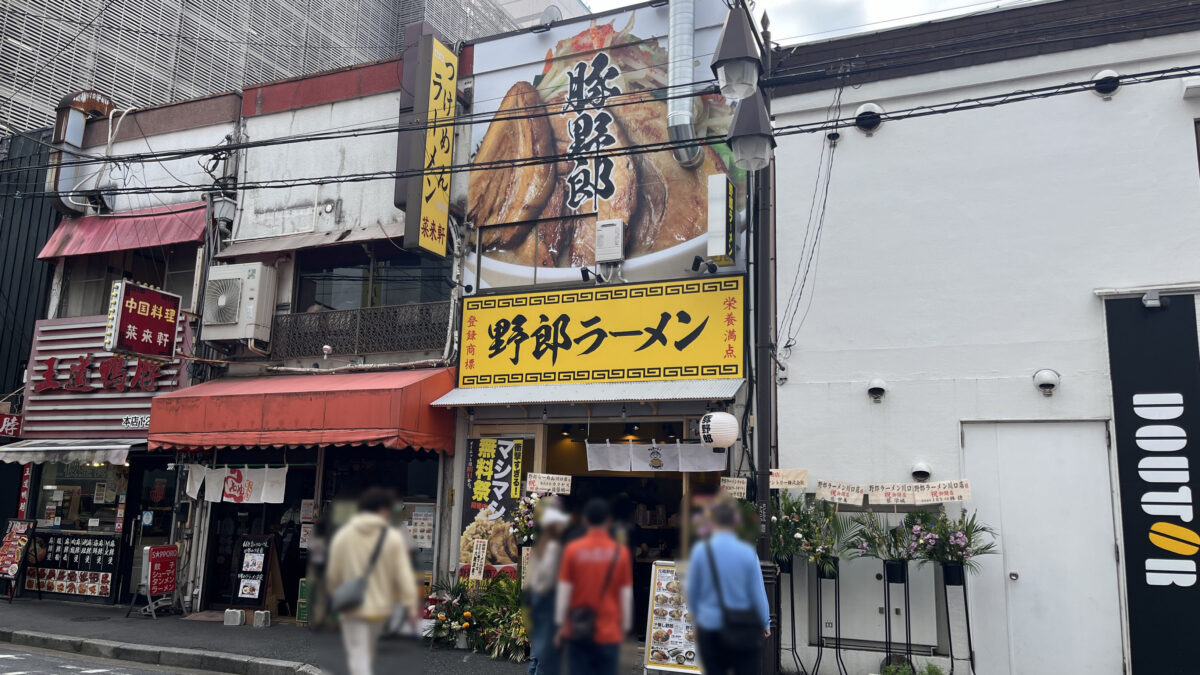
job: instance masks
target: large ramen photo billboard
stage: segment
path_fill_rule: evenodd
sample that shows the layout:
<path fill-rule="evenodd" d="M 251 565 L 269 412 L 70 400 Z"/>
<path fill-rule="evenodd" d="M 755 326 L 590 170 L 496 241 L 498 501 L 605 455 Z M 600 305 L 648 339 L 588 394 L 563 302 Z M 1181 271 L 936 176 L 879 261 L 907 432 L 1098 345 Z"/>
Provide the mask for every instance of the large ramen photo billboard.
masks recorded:
<path fill-rule="evenodd" d="M 693 138 L 723 137 L 733 116 L 729 104 L 712 88 L 711 53 L 720 30 L 720 12 L 698 9 L 691 81 L 670 83 L 666 8 L 648 8 L 477 44 L 475 48 L 474 113 L 483 121 L 471 127 L 472 163 L 464 211 L 477 230 L 470 271 L 478 288 L 580 281 L 580 267 L 596 268 L 596 223 L 613 220 L 624 223 L 621 276 L 631 282 L 684 276 L 696 255 L 707 256 L 711 175 L 728 176 L 743 195 L 744 174 L 733 168 L 731 153 L 723 142 L 700 145 L 693 161 L 680 161 L 672 151 L 667 117 L 669 99 L 684 101 L 691 110 Z M 545 54 L 531 63 L 527 54 Z"/>

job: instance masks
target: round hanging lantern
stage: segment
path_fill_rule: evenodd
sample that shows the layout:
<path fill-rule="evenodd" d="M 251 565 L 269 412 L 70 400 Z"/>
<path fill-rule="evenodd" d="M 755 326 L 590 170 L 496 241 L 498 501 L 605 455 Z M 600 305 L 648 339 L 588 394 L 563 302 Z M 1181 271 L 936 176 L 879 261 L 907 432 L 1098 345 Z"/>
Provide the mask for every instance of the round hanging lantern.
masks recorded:
<path fill-rule="evenodd" d="M 715 447 L 731 447 L 737 440 L 739 433 L 739 426 L 735 416 L 725 412 L 712 412 L 703 416 L 700 421 L 700 436 L 702 443 Z"/>

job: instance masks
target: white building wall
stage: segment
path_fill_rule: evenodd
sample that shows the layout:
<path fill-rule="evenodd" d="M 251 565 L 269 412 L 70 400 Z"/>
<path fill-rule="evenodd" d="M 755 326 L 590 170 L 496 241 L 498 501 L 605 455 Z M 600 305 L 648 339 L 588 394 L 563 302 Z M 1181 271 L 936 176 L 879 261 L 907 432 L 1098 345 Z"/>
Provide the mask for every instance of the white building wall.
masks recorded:
<path fill-rule="evenodd" d="M 1200 281 L 1200 172 L 1196 163 L 1200 99 L 1184 100 L 1181 80 L 1123 86 L 1109 101 L 1088 93 L 886 123 L 872 136 L 845 128 L 837 145 L 818 257 L 809 276 L 791 349 L 781 351 L 790 379 L 778 389 L 780 466 L 808 468 L 811 478 L 857 482 L 910 481 L 913 461 L 929 462 L 935 480 L 963 476 L 962 422 L 974 420 L 1070 420 L 1111 418 L 1110 386 L 1103 306 L 1094 289 Z M 860 104 L 872 101 L 891 110 L 1084 80 L 1109 67 L 1126 74 L 1197 63 L 1197 32 L 873 83 L 844 89 L 841 117 L 852 117 Z M 781 313 L 798 270 L 824 133 L 779 137 L 777 152 L 778 301 Z M 824 120 L 833 89 L 774 100 L 775 126 Z M 1032 374 L 1043 367 L 1059 371 L 1062 383 L 1052 397 L 1043 397 L 1033 385 Z M 876 672 L 881 653 L 849 655 L 850 672 Z M 887 381 L 885 399 L 874 405 L 866 391 L 873 377 Z M 803 590 L 797 600 L 800 645 L 808 644 Z M 808 244 L 817 225 L 815 211 Z"/>
<path fill-rule="evenodd" d="M 1109 102 L 1088 92 L 986 109 L 887 122 L 870 138 L 856 129 L 843 130 L 836 152 L 819 254 L 808 284 L 816 294 L 788 359 L 791 380 L 779 390 L 781 465 L 807 466 L 813 476 L 853 481 L 908 480 L 912 459 L 931 462 L 935 479 L 957 477 L 960 419 L 1055 419 L 1110 416 L 1109 385 L 1102 302 L 1092 292 L 1098 288 L 1199 280 L 1200 233 L 1195 229 L 1200 200 L 1195 121 L 1200 115 L 1200 100 L 1183 100 L 1180 80 L 1122 87 Z M 844 92 L 843 116 L 851 116 L 861 103 L 874 101 L 889 110 L 1091 78 L 1102 67 L 1128 73 L 1196 62 L 1194 33 L 865 85 Z M 797 269 L 823 135 L 782 136 L 778 148 L 779 303 L 782 308 Z M 822 119 L 833 91 L 776 101 L 777 126 Z M 1062 384 L 1053 398 L 1039 396 L 1030 378 L 1041 367 L 1062 373 Z M 877 376 L 889 382 L 883 403 L 871 403 L 865 384 Z"/>
<path fill-rule="evenodd" d="M 205 171 L 201 163 L 207 163 L 208 157 L 187 157 L 183 158 L 115 164 L 91 164 L 80 167 L 80 189 L 90 189 L 95 186 L 96 174 L 100 173 L 99 187 L 111 185 L 119 189 L 152 188 L 191 185 L 211 186 L 215 179 Z M 235 132 L 235 125 L 231 122 L 166 133 L 143 136 L 139 134 L 130 139 L 114 143 L 111 154 L 115 156 L 150 153 L 159 153 L 216 146 L 225 142 L 225 136 Z M 202 191 L 142 194 L 122 193 L 115 195 L 114 211 L 118 212 L 198 201 L 202 200 Z M 133 117 L 135 111 L 127 115 L 120 127 L 122 134 L 136 128 Z M 100 156 L 105 155 L 105 145 L 83 148 L 85 154 Z M 214 171 L 218 177 L 222 175 L 224 164 L 218 164 Z M 120 112 L 114 116 L 113 129 L 117 128 Z"/>
<path fill-rule="evenodd" d="M 234 240 L 240 240 L 300 233 L 324 232 L 353 228 L 366 228 L 403 223 L 403 212 L 393 205 L 394 179 L 383 179 L 365 182 L 337 182 L 326 185 L 248 191 L 242 194 L 241 214 L 234 230 Z M 251 148 L 246 152 L 241 180 L 247 182 L 309 178 L 396 170 L 396 137 L 394 133 L 370 135 Z M 251 141 L 330 131 L 398 124 L 399 91 L 247 118 L 244 122 L 246 140 Z"/>

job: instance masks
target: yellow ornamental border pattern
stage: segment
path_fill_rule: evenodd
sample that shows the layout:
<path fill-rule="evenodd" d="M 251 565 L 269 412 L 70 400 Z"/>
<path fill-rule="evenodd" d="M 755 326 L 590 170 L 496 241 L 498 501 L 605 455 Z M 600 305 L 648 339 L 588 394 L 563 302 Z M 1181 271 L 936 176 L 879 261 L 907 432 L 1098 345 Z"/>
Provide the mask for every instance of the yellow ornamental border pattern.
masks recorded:
<path fill-rule="evenodd" d="M 459 387 L 561 383 L 650 381 L 659 380 L 735 378 L 744 377 L 744 277 L 733 275 L 703 279 L 469 298 L 465 300 L 460 334 L 462 341 L 459 369 Z"/>

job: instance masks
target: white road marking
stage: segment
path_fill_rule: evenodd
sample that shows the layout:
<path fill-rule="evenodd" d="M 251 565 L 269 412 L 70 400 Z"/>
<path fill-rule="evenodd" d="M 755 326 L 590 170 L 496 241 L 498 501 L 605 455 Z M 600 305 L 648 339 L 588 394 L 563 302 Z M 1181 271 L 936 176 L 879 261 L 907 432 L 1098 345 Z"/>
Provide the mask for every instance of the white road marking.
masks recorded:
<path fill-rule="evenodd" d="M 88 670 L 79 671 L 83 674 L 90 674 L 107 673 L 112 672 L 111 669 L 94 669 Z"/>

